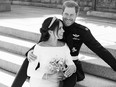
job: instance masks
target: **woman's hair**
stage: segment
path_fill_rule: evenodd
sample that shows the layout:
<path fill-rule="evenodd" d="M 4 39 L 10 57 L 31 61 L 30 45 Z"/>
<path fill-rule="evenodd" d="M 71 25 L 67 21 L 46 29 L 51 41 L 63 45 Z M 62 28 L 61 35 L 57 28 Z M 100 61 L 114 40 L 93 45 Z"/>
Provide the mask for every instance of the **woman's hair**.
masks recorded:
<path fill-rule="evenodd" d="M 72 0 L 68 0 L 64 2 L 62 8 L 63 12 L 64 11 L 66 7 L 74 7 L 75 8 L 75 12 L 78 13 L 80 8 L 77 2 L 76 2 Z"/>
<path fill-rule="evenodd" d="M 39 42 L 46 41 L 49 39 L 50 35 L 48 32 L 50 30 L 55 31 L 56 27 L 58 32 L 59 26 L 59 24 L 61 20 L 55 17 L 48 17 L 47 20 L 46 18 L 42 24 L 42 27 L 40 29 L 41 36 Z"/>

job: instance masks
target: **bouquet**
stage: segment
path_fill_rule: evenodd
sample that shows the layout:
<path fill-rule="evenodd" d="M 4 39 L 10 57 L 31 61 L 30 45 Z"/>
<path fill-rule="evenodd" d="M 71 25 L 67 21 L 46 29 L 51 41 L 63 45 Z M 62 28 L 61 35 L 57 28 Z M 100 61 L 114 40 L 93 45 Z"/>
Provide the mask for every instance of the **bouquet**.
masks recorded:
<path fill-rule="evenodd" d="M 67 66 L 63 58 L 53 58 L 49 63 L 49 64 L 48 68 L 50 73 L 53 74 L 60 72 L 64 72 L 65 71 Z"/>

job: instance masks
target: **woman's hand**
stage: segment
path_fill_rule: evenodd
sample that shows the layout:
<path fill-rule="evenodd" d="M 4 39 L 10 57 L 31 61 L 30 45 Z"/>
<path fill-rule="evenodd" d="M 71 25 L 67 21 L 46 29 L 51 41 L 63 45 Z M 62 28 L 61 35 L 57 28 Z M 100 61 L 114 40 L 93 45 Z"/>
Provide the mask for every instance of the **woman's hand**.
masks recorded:
<path fill-rule="evenodd" d="M 69 77 L 74 73 L 76 72 L 76 66 L 74 65 L 69 65 L 66 69 L 66 70 L 64 74 L 65 77 Z"/>
<path fill-rule="evenodd" d="M 34 61 L 37 59 L 37 56 L 33 54 L 33 50 L 30 50 L 27 55 L 27 58 L 29 62 Z"/>
<path fill-rule="evenodd" d="M 44 74 L 42 78 L 43 79 L 48 80 L 46 79 L 53 81 L 51 80 L 56 81 L 61 81 L 65 79 L 67 77 L 65 77 L 63 72 L 58 72 L 54 74 L 46 73 Z"/>

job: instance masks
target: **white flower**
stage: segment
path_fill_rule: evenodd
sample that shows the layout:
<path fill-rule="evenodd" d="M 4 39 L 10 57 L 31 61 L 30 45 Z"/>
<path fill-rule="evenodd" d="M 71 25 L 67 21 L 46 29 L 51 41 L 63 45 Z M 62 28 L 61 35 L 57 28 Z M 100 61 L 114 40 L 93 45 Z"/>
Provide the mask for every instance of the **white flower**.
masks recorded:
<path fill-rule="evenodd" d="M 49 67 L 48 65 L 49 69 L 48 67 L 49 71 L 50 72 L 52 73 L 50 74 L 55 74 L 56 73 L 65 71 L 66 67 L 65 60 L 64 62 L 63 58 L 52 58 L 54 59 L 49 62 Z"/>

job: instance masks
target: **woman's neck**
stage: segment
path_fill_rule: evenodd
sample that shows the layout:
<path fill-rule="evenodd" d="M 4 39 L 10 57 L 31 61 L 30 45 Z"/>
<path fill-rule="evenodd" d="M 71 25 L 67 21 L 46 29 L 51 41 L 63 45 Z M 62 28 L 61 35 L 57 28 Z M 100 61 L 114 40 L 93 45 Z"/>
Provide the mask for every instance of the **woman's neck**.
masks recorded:
<path fill-rule="evenodd" d="M 64 43 L 60 41 L 51 39 L 50 39 L 47 41 L 42 42 L 44 46 L 46 46 L 57 47 L 64 46 Z"/>
<path fill-rule="evenodd" d="M 48 46 L 58 46 L 58 40 L 49 39 L 49 40 L 45 42 Z"/>

